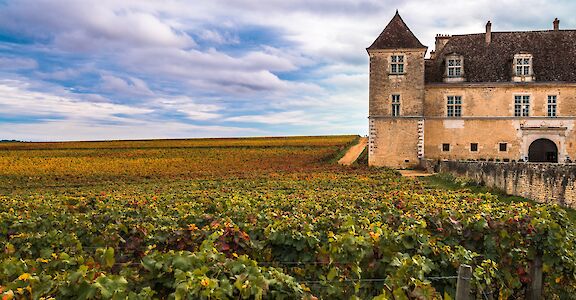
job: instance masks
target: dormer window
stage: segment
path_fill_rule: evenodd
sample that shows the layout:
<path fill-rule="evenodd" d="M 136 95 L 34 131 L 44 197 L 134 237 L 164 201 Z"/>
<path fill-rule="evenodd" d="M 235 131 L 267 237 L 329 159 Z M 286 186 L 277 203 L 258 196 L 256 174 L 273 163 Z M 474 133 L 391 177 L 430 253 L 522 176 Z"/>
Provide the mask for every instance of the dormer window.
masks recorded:
<path fill-rule="evenodd" d="M 456 58 L 452 59 L 448 59 L 448 64 L 447 69 L 448 67 L 447 73 L 448 71 L 448 77 L 461 77 L 462 71 L 462 62 L 460 58 Z"/>
<path fill-rule="evenodd" d="M 513 68 L 513 81 L 518 82 L 529 82 L 534 80 L 532 62 L 533 58 L 531 54 L 524 53 L 514 55 Z"/>
<path fill-rule="evenodd" d="M 390 73 L 393 74 L 404 74 L 404 55 L 393 55 L 391 56 Z"/>
<path fill-rule="evenodd" d="M 444 82 L 460 82 L 464 81 L 464 60 L 462 55 L 452 54 L 445 57 L 445 63 L 446 67 L 444 77 Z"/>
<path fill-rule="evenodd" d="M 517 59 L 516 60 L 516 76 L 526 76 L 530 74 L 531 63 L 529 58 L 519 58 Z"/>

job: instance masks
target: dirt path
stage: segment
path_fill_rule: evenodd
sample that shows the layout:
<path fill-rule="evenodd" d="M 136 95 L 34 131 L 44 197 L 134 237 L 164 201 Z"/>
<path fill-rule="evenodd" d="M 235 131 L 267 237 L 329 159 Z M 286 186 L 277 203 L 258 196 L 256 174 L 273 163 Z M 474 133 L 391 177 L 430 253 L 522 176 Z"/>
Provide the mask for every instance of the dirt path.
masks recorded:
<path fill-rule="evenodd" d="M 350 165 L 354 162 L 355 162 L 362 152 L 367 145 L 369 139 L 365 137 L 361 137 L 357 145 L 352 146 L 338 162 L 339 164 L 344 165 Z"/>
<path fill-rule="evenodd" d="M 431 176 L 435 174 L 424 172 L 426 171 L 414 170 L 398 170 L 403 177 L 420 177 Z"/>

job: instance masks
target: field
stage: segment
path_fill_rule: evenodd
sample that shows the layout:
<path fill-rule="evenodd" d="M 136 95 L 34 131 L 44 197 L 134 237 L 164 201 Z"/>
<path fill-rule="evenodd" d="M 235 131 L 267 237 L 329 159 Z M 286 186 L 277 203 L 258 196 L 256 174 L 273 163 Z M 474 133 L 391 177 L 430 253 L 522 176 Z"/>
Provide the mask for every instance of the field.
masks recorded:
<path fill-rule="evenodd" d="M 357 136 L 314 137 L 65 143 L 0 143 L 0 286 L 3 298 L 115 299 L 453 299 L 455 292 L 455 278 L 460 263 L 473 266 L 472 284 L 475 298 L 522 299 L 529 288 L 533 261 L 540 257 L 543 262 L 545 299 L 570 299 L 576 296 L 576 225 L 561 207 L 523 202 L 504 202 L 491 193 L 476 193 L 466 188 L 447 190 L 433 187 L 417 180 L 402 178 L 394 171 L 363 166 L 342 167 L 333 163 Z"/>

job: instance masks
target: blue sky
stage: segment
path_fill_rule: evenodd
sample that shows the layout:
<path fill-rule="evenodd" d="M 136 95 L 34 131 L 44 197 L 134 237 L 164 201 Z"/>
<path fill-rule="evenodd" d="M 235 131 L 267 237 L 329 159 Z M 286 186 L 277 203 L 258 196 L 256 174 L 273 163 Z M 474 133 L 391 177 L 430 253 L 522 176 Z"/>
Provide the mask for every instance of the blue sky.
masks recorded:
<path fill-rule="evenodd" d="M 368 61 L 365 49 L 377 36 L 398 9 L 411 30 L 431 51 L 436 33 L 453 34 L 483 32 L 486 21 L 491 19 L 494 31 L 551 29 L 554 17 L 561 19 L 561 28 L 576 28 L 576 1 L 510 0 L 499 1 L 371 0 L 340 0 L 328 1 L 306 0 L 197 0 L 193 1 L 109 0 L 0 0 L 0 138 L 38 141 L 293 135 L 362 134 L 367 133 Z"/>

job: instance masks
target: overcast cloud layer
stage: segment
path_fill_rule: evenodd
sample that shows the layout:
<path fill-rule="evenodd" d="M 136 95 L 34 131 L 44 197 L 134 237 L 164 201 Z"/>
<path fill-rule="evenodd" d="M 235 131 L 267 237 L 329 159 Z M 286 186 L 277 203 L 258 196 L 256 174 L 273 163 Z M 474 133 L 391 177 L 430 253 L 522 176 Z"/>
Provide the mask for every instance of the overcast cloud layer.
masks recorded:
<path fill-rule="evenodd" d="M 36 0 L 0 1 L 0 138 L 38 141 L 248 136 L 343 134 L 363 134 L 367 133 L 368 59 L 365 50 L 390 20 L 397 9 L 417 37 L 432 50 L 436 33 L 454 34 L 483 32 L 486 21 L 491 19 L 494 31 L 551 29 L 553 17 L 561 19 L 561 28 L 576 28 L 576 2 L 531 0 L 478 1 L 322 0 L 233 0 L 156 1 L 138 0 Z"/>

